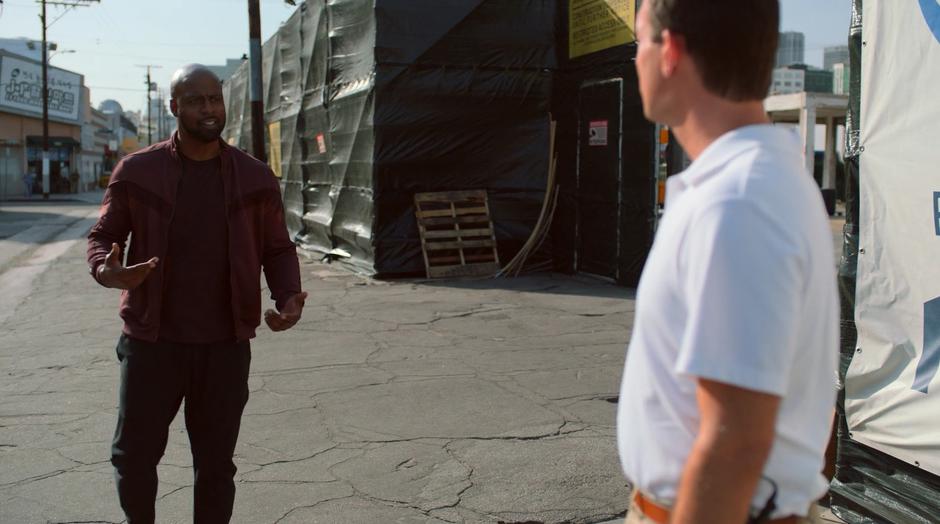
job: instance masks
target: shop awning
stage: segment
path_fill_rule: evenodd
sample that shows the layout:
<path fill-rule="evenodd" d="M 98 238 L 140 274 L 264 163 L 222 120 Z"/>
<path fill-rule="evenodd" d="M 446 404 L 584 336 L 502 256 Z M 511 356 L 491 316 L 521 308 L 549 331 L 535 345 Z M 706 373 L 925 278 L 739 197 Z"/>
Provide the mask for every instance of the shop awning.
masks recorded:
<path fill-rule="evenodd" d="M 62 148 L 81 148 L 81 143 L 73 138 L 69 137 L 55 137 L 49 136 L 49 147 Z M 42 136 L 26 136 L 26 142 L 28 147 L 41 147 L 43 142 Z"/>

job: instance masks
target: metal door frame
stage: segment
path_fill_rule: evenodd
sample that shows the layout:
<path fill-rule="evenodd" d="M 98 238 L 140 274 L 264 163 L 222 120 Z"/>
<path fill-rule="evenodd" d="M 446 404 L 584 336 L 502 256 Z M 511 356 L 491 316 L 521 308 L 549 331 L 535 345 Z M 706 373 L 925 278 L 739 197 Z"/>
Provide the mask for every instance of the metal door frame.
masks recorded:
<path fill-rule="evenodd" d="M 620 278 L 621 247 L 621 227 L 623 208 L 623 162 L 622 153 L 623 131 L 623 87 L 624 79 L 620 77 L 612 77 L 607 79 L 595 80 L 585 80 L 579 87 L 577 113 L 577 144 L 575 174 L 575 222 L 574 271 L 614 282 L 618 282 Z M 594 87 L 613 83 L 617 83 L 619 95 L 618 99 L 617 162 L 617 217 L 615 231 L 616 237 L 614 278 L 581 271 L 579 257 L 581 233 L 581 208 L 580 204 L 581 172 L 582 120 L 581 108 L 582 104 L 582 93 L 585 88 Z"/>

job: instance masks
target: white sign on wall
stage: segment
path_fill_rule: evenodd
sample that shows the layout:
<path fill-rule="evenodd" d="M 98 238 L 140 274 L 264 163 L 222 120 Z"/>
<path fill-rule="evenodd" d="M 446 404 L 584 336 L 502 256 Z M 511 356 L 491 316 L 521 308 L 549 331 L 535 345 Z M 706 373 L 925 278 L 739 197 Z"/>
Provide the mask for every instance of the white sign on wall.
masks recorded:
<path fill-rule="evenodd" d="M 30 113 L 42 117 L 42 67 L 38 64 L 8 56 L 0 56 L 0 106 Z M 81 75 L 50 67 L 48 73 L 49 100 L 48 107 L 50 117 L 80 122 Z"/>
<path fill-rule="evenodd" d="M 857 348 L 845 379 L 847 423 L 853 439 L 940 476 L 940 281 L 940 148 L 936 147 L 940 129 L 940 98 L 936 89 L 940 82 L 940 5 L 935 1 L 866 0 L 863 6 L 863 36 L 866 43 L 862 50 L 860 189 L 860 232 L 856 298 Z"/>
<path fill-rule="evenodd" d="M 589 133 L 588 131 L 589 146 L 608 146 L 608 121 L 606 120 L 589 121 Z"/>

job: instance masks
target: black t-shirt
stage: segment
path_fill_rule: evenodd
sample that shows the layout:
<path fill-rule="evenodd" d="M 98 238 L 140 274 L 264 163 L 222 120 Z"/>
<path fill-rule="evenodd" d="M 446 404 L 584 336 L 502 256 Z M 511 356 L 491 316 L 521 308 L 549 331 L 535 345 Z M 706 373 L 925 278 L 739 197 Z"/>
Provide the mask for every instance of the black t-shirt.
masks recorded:
<path fill-rule="evenodd" d="M 159 339 L 181 343 L 211 343 L 234 340 L 235 333 L 232 310 L 228 239 L 228 226 L 219 157 L 201 162 L 182 157 L 183 174 L 178 187 L 177 200 L 169 230 L 167 252 L 164 261 L 164 289 Z"/>

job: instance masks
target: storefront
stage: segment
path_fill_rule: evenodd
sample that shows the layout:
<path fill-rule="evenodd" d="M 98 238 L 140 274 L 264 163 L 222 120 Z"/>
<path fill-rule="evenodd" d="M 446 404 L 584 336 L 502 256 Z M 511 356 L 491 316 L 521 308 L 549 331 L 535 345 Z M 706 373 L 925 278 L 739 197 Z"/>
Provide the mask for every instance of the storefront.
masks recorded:
<path fill-rule="evenodd" d="M 70 193 L 77 191 L 79 178 L 78 171 L 79 153 L 81 149 L 80 142 L 70 137 L 50 137 L 48 142 L 49 154 L 50 193 Z M 26 142 L 27 146 L 26 153 L 27 168 L 31 173 L 42 174 L 42 155 L 43 151 L 42 136 L 26 136 Z M 37 176 L 33 191 L 37 193 L 42 193 L 42 178 Z"/>
<path fill-rule="evenodd" d="M 33 191 L 42 194 L 42 151 L 43 145 L 42 94 L 42 67 L 39 62 L 0 50 L 0 117 L 0 198 L 21 197 L 25 192 L 24 175 L 30 171 L 34 176 Z M 49 193 L 73 192 L 77 187 L 72 178 L 79 168 L 78 159 L 81 149 L 82 106 L 88 103 L 82 93 L 83 76 L 51 66 L 48 71 L 49 99 L 48 109 L 49 163 Z"/>

